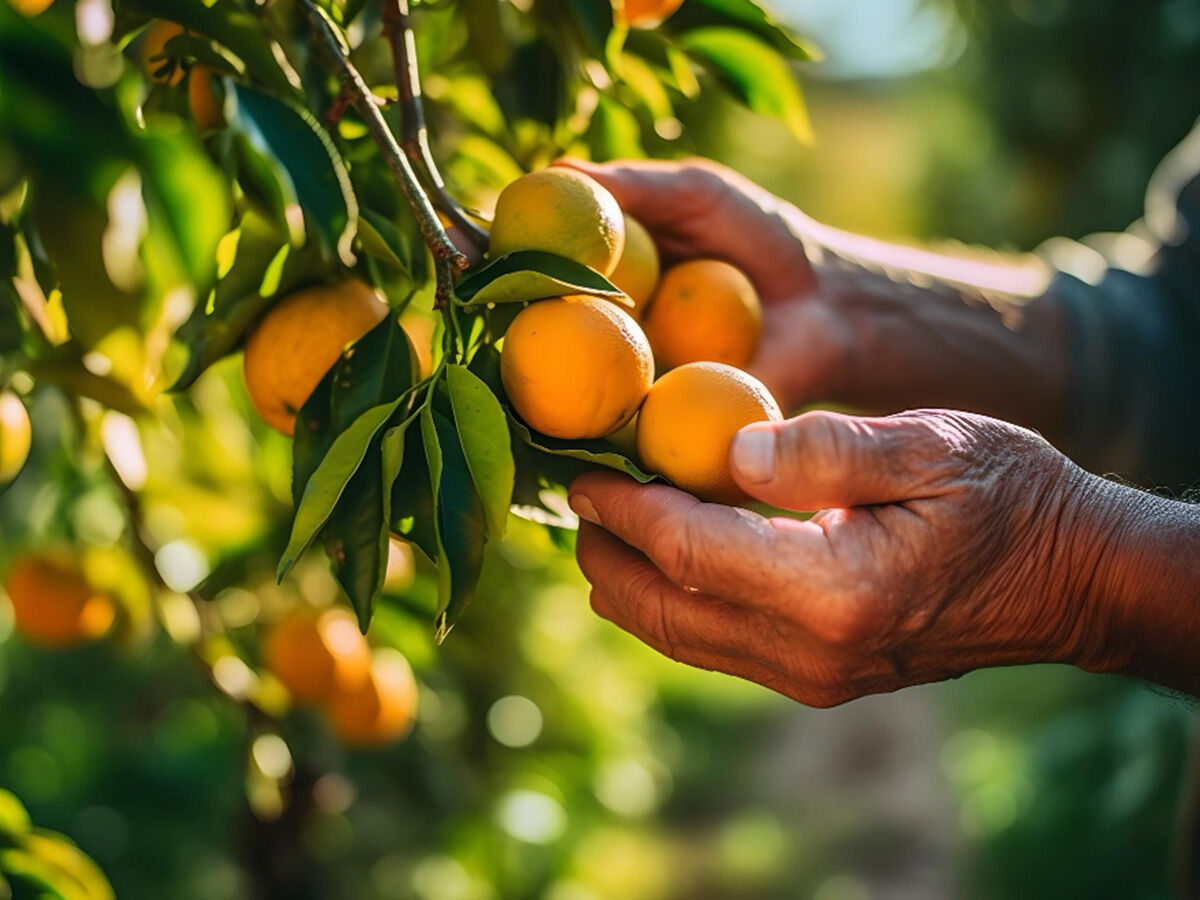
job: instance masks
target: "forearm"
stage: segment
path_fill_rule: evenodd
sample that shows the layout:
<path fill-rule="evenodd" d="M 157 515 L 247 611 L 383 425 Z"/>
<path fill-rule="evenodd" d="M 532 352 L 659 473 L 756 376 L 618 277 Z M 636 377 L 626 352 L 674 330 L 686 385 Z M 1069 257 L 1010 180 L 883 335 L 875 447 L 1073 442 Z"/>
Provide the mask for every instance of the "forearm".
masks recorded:
<path fill-rule="evenodd" d="M 1095 478 L 1093 488 L 1083 503 L 1087 523 L 1076 542 L 1075 577 L 1082 579 L 1090 613 L 1099 633 L 1092 659 L 1080 661 L 1085 668 L 1118 671 L 1200 697 L 1200 506 L 1171 500 Z"/>
<path fill-rule="evenodd" d="M 920 406 L 937 406 L 983 413 L 1034 428 L 1058 443 L 1066 415 L 1068 388 L 1067 344 L 1069 331 L 1058 300 L 1045 294 L 1050 272 L 1037 258 L 976 252 L 940 253 L 872 241 L 810 223 L 801 229 L 813 260 L 820 290 L 831 295 L 854 343 L 847 348 L 832 399 L 876 412 Z"/>

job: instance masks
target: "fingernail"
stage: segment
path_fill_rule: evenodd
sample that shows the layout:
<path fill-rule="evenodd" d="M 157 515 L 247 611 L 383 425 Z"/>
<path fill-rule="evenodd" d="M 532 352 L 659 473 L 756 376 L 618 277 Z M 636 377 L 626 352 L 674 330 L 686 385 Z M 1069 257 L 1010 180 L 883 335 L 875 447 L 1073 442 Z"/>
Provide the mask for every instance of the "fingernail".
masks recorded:
<path fill-rule="evenodd" d="M 572 510 L 582 519 L 596 525 L 600 525 L 600 519 L 594 506 L 588 498 L 580 494 L 577 494 L 569 496 L 569 504 Z"/>
<path fill-rule="evenodd" d="M 764 429 L 755 429 L 740 432 L 735 436 L 731 452 L 732 463 L 745 480 L 755 484 L 760 484 L 772 481 L 775 475 L 775 451 L 776 439 L 773 431 Z"/>

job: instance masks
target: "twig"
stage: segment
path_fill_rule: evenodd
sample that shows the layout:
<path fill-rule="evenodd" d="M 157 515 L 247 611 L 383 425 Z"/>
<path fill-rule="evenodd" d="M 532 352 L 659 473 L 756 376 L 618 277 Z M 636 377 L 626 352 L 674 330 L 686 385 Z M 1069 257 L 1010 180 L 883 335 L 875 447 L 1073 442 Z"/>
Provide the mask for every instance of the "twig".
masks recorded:
<path fill-rule="evenodd" d="M 424 110 L 415 38 L 412 27 L 409 0 L 385 0 L 383 7 L 383 31 L 390 44 L 401 113 L 401 145 L 412 164 L 427 175 L 435 206 L 480 250 L 487 249 L 488 233 L 465 214 L 461 207 L 450 195 L 432 154 Z"/>
<path fill-rule="evenodd" d="M 362 118 L 380 149 L 385 161 L 408 199 L 424 240 L 433 253 L 437 280 L 437 304 L 442 307 L 447 303 L 454 284 L 455 272 L 467 268 L 468 260 L 451 241 L 442 225 L 430 200 L 405 154 L 397 142 L 364 80 L 347 56 L 347 52 L 332 25 L 312 0 L 299 0 L 314 33 L 336 70 L 344 91 L 349 95 L 351 104 Z"/>

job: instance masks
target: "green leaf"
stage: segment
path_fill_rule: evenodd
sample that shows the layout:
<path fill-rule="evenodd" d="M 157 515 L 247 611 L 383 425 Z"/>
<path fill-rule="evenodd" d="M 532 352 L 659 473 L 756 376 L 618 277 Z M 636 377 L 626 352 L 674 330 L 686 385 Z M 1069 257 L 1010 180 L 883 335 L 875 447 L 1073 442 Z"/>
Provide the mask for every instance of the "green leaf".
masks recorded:
<path fill-rule="evenodd" d="M 682 46 L 691 53 L 708 61 L 732 87 L 751 110 L 781 120 L 799 141 L 807 143 L 812 141 L 812 128 L 798 83 L 788 62 L 774 49 L 758 38 L 737 29 L 722 27 L 710 27 L 687 32 L 681 39 Z"/>
<path fill-rule="evenodd" d="M 0 789 L 0 836 L 10 841 L 16 841 L 24 838 L 31 831 L 32 823 L 28 813 L 16 796 L 7 790 Z"/>
<path fill-rule="evenodd" d="M 377 433 L 405 403 L 417 378 L 417 356 L 396 315 L 391 315 L 346 350 L 326 375 L 297 416 L 293 463 L 293 497 L 298 498 L 289 543 L 279 562 L 277 576 L 282 579 L 332 515 L 365 461 L 375 453 Z"/>
<path fill-rule="evenodd" d="M 668 20 L 671 30 L 679 32 L 711 26 L 732 26 L 752 32 L 765 40 L 790 59 L 798 61 L 820 60 L 821 56 L 820 50 L 779 21 L 761 4 L 755 0 L 689 0 Z"/>
<path fill-rule="evenodd" d="M 390 536 L 389 522 L 391 485 L 401 468 L 404 446 L 403 435 L 408 426 L 408 421 L 388 430 L 381 439 L 372 441 L 365 461 L 350 480 L 325 529 L 326 547 L 332 561 L 335 576 L 351 601 L 363 633 L 369 628 L 375 604 L 385 579 Z"/>
<path fill-rule="evenodd" d="M 244 10 L 231 0 L 208 2 L 201 0 L 120 0 L 116 5 L 118 16 L 156 17 L 176 22 L 191 31 L 208 37 L 232 51 L 245 65 L 254 78 L 282 93 L 297 95 L 301 84 L 299 76 L 288 61 L 281 47 L 268 35 L 263 19 Z"/>
<path fill-rule="evenodd" d="M 567 4 L 573 13 L 574 17 L 587 41 L 590 51 L 597 56 L 601 56 L 614 25 L 613 7 L 611 0 L 568 0 Z"/>
<path fill-rule="evenodd" d="M 510 424 L 518 439 L 533 449 L 555 456 L 567 458 L 620 471 L 643 484 L 654 480 L 658 477 L 645 472 L 612 444 L 602 440 L 586 440 L 566 441 L 533 432 L 510 411 L 509 416 Z"/>
<path fill-rule="evenodd" d="M 221 248 L 232 247 L 235 254 L 232 264 L 221 276 L 208 298 L 197 303 L 188 319 L 176 332 L 176 337 L 188 347 L 188 360 L 172 387 L 172 391 L 186 390 L 214 362 L 230 352 L 240 343 L 247 330 L 281 293 L 288 292 L 312 274 L 317 261 L 314 247 L 292 248 L 264 217 L 251 212 L 244 216 L 238 228 L 222 239 Z"/>
<path fill-rule="evenodd" d="M 403 465 L 391 488 L 390 525 L 392 531 L 413 543 L 431 563 L 436 564 L 439 557 L 435 506 L 433 496 L 432 479 L 424 447 L 421 428 L 408 428 L 404 435 Z"/>
<path fill-rule="evenodd" d="M 446 372 L 447 388 L 453 410 L 454 420 L 470 472 L 485 512 L 489 539 L 499 539 L 504 533 L 513 490 L 514 465 L 506 417 L 503 409 L 492 390 L 467 368 L 460 365 L 449 365 Z"/>
<path fill-rule="evenodd" d="M 547 252 L 535 250 L 523 250 L 504 255 L 469 273 L 456 286 L 455 295 L 463 305 L 475 306 L 491 303 L 516 303 L 576 293 L 607 297 L 628 305 L 632 304 L 607 278 L 584 264 Z"/>
<path fill-rule="evenodd" d="M 257 150 L 277 162 L 279 177 L 287 180 L 296 199 L 327 245 L 335 249 L 343 264 L 353 264 L 354 256 L 351 247 L 358 221 L 358 205 L 345 164 L 332 140 L 309 110 L 299 105 L 283 101 L 257 89 L 231 81 L 236 99 L 236 111 L 230 120 L 230 126 L 246 136 Z"/>
<path fill-rule="evenodd" d="M 436 640 L 443 641 L 458 620 L 473 594 L 482 568 L 484 543 L 486 539 L 486 522 L 481 502 L 475 490 L 460 440 L 451 421 L 432 407 L 426 407 L 421 414 L 421 432 L 433 488 L 438 540 L 438 561 L 439 611 L 435 628 Z"/>

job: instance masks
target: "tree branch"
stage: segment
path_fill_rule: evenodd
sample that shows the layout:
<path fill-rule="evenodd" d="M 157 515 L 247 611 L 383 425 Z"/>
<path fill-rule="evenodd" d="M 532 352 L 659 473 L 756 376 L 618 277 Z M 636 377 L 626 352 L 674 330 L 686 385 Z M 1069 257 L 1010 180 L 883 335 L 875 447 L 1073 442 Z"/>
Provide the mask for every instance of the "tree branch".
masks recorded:
<path fill-rule="evenodd" d="M 401 146 L 412 164 L 428 176 L 434 205 L 481 251 L 488 246 L 488 233 L 467 215 L 449 193 L 432 154 L 425 117 L 414 33 L 412 28 L 409 0 L 383 0 L 383 31 L 390 43 L 401 112 Z"/>
<path fill-rule="evenodd" d="M 300 4 L 308 18 L 312 31 L 333 65 L 351 104 L 362 118 L 380 149 L 385 161 L 408 199 L 424 240 L 434 255 L 437 281 L 437 304 L 443 307 L 449 300 L 456 271 L 463 271 L 469 262 L 448 237 L 429 198 L 410 163 L 387 124 L 371 92 L 350 60 L 339 36 L 325 16 L 311 0 L 300 0 Z"/>

